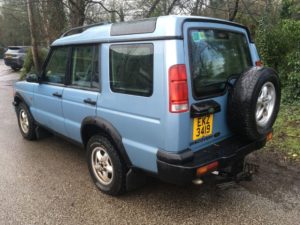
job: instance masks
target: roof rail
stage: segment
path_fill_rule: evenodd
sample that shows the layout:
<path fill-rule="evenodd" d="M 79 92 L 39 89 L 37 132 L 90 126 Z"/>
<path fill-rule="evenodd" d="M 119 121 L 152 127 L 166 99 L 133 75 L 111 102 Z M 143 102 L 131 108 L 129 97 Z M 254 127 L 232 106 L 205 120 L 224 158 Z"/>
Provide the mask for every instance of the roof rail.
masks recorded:
<path fill-rule="evenodd" d="M 76 27 L 72 28 L 69 30 L 65 32 L 60 36 L 63 37 L 71 35 L 80 33 L 84 31 L 89 28 L 96 26 L 100 26 L 102 25 L 109 24 L 109 22 L 98 22 L 100 23 L 96 23 L 88 25 Z"/>

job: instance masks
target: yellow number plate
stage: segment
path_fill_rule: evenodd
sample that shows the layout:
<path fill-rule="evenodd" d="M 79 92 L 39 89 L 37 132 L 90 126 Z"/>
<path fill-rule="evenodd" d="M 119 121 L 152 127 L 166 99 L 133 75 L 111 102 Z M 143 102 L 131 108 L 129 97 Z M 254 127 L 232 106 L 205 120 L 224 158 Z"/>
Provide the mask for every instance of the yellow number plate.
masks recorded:
<path fill-rule="evenodd" d="M 212 134 L 213 128 L 213 114 L 209 114 L 211 115 L 201 116 L 203 117 L 194 118 L 193 123 L 193 140 L 195 140 L 200 139 L 204 137 L 209 136 Z"/>

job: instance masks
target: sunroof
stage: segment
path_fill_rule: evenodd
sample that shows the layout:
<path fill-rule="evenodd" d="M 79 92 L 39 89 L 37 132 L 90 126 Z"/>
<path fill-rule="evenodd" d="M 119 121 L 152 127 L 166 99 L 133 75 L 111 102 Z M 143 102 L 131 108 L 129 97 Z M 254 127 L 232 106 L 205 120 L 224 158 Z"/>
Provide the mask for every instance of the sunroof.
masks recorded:
<path fill-rule="evenodd" d="M 127 35 L 134 34 L 151 33 L 155 31 L 157 18 L 149 18 L 151 19 L 137 20 L 139 21 L 126 22 L 116 23 L 111 26 L 111 30 L 110 32 L 111 36 Z"/>

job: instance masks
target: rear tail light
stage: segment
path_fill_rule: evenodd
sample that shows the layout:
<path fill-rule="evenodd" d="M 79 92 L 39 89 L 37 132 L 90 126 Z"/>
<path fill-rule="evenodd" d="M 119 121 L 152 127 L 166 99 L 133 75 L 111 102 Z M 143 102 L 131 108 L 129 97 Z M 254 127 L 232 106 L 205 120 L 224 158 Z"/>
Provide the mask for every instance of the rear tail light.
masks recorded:
<path fill-rule="evenodd" d="M 186 68 L 184 64 L 176 64 L 178 65 L 174 65 L 169 68 L 169 111 L 173 113 L 176 113 L 185 112 L 189 110 L 188 101 L 188 88 L 187 79 Z"/>
<path fill-rule="evenodd" d="M 262 67 L 263 65 L 262 61 L 260 60 L 259 60 L 255 62 L 255 65 L 258 67 Z"/>

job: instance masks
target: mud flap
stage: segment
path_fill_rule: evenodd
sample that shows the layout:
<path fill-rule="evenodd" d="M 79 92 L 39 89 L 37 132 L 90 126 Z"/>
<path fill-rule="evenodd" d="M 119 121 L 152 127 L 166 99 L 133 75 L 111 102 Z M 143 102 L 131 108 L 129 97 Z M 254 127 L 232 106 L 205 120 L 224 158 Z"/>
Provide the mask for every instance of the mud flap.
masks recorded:
<path fill-rule="evenodd" d="M 146 175 L 142 172 L 131 168 L 127 173 L 126 176 L 126 190 L 129 191 L 136 189 L 145 185 L 147 180 L 147 179 Z"/>
<path fill-rule="evenodd" d="M 39 126 L 36 126 L 35 130 L 36 136 L 36 137 L 38 140 L 48 137 L 52 135 L 49 131 Z"/>

